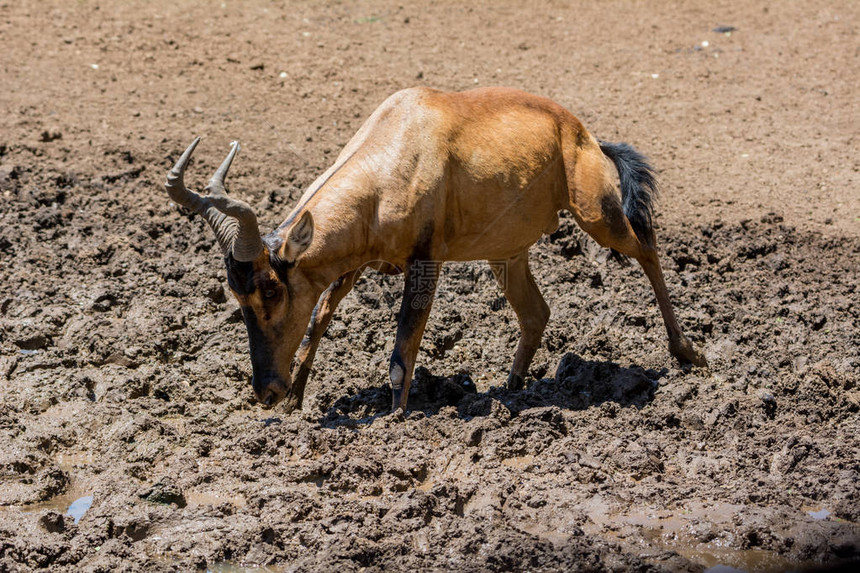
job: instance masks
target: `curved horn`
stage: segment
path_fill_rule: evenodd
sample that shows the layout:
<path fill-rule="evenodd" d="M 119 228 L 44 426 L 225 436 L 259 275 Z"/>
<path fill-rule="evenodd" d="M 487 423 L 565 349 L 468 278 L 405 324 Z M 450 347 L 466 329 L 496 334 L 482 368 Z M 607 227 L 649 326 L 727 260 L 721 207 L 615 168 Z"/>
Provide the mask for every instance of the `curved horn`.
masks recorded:
<path fill-rule="evenodd" d="M 210 194 L 207 198 L 215 208 L 224 214 L 234 218 L 237 223 L 237 231 L 232 244 L 232 254 L 234 259 L 238 261 L 254 261 L 263 250 L 263 245 L 256 216 L 250 205 L 243 201 L 231 198 L 227 194 L 225 186 L 225 178 L 234 158 L 240 149 L 239 142 L 233 142 L 231 151 L 211 179 L 206 189 Z"/>
<path fill-rule="evenodd" d="M 201 212 L 202 198 L 196 193 L 189 191 L 184 184 L 184 173 L 188 162 L 193 152 L 200 141 L 200 137 L 197 137 L 183 153 L 172 169 L 168 173 L 165 189 L 172 200 L 178 204 L 183 206 L 197 213 Z"/>
<path fill-rule="evenodd" d="M 233 241 L 237 233 L 238 223 L 221 212 L 212 205 L 208 197 L 203 197 L 196 193 L 187 189 L 184 184 L 184 173 L 191 155 L 200 141 L 198 136 L 185 151 L 168 174 L 165 189 L 172 200 L 178 204 L 202 216 L 213 230 L 220 247 L 225 256 L 231 252 Z"/>

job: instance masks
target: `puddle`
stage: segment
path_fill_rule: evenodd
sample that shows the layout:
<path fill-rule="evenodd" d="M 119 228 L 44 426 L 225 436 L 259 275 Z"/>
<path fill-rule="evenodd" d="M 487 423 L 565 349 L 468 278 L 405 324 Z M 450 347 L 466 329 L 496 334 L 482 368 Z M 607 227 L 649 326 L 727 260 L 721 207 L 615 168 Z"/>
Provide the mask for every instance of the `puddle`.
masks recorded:
<path fill-rule="evenodd" d="M 86 512 L 92 505 L 93 501 L 93 495 L 81 497 L 72 502 L 68 507 L 65 514 L 72 517 L 76 525 Z"/>
<path fill-rule="evenodd" d="M 52 510 L 72 517 L 76 525 L 91 506 L 93 502 L 93 495 L 80 496 L 79 494 L 64 494 L 47 501 L 24 506 L 20 506 L 21 512 L 28 513 L 44 510 Z"/>
<path fill-rule="evenodd" d="M 183 493 L 188 506 L 192 506 L 208 505 L 217 506 L 224 503 L 228 503 L 237 508 L 244 508 L 247 504 L 245 498 L 240 495 L 227 495 L 219 493 L 206 491 L 190 491 Z"/>
<path fill-rule="evenodd" d="M 824 508 L 816 511 L 808 511 L 807 514 L 815 520 L 823 520 L 828 518 L 832 513 L 828 510 Z"/>
<path fill-rule="evenodd" d="M 229 561 L 220 561 L 207 566 L 206 573 L 247 573 L 252 572 L 256 573 L 265 572 L 279 573 L 285 570 L 284 569 L 270 566 L 250 565 L 245 565 Z"/>
<path fill-rule="evenodd" d="M 743 570 L 737 569 L 729 566 L 723 565 L 716 565 L 705 570 L 704 573 L 748 573 Z"/>
<path fill-rule="evenodd" d="M 755 573 L 790 572 L 797 569 L 798 564 L 770 551 L 755 549 L 742 550 L 725 547 L 714 547 L 707 544 L 702 544 L 686 548 L 677 546 L 673 548 L 677 553 L 696 563 L 705 564 L 707 573 Z"/>
<path fill-rule="evenodd" d="M 642 542 L 660 549 L 674 551 L 693 562 L 705 567 L 707 573 L 765 573 L 796 570 L 802 566 L 772 551 L 757 549 L 740 549 L 733 547 L 735 543 L 732 522 L 735 515 L 748 509 L 744 506 L 729 503 L 695 504 L 688 507 L 671 510 L 657 510 L 642 508 L 620 513 L 613 512 L 605 499 L 596 500 L 588 514 L 591 524 L 584 528 L 588 532 L 626 544 L 636 544 L 640 550 Z"/>
<path fill-rule="evenodd" d="M 72 486 L 63 494 L 46 501 L 22 507 L 23 511 L 35 511 L 47 509 L 53 510 L 73 518 L 76 525 L 93 504 L 93 495 L 82 488 L 76 487 L 73 479 Z M 55 459 L 56 465 L 63 470 L 70 473 L 77 468 L 94 463 L 94 456 L 91 452 L 79 451 L 72 451 L 58 454 Z"/>
<path fill-rule="evenodd" d="M 64 515 L 72 517 L 76 525 L 93 504 L 93 495 L 87 495 L 81 496 L 80 492 L 63 494 L 46 501 L 30 504 L 0 507 L 0 511 L 18 511 L 25 514 L 47 510 L 55 511 Z"/>

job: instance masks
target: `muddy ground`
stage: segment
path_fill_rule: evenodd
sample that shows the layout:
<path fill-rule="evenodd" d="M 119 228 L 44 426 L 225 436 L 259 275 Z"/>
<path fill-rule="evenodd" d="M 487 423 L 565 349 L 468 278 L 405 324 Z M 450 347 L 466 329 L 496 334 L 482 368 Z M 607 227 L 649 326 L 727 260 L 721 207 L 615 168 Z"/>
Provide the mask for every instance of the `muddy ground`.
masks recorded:
<path fill-rule="evenodd" d="M 0 464 L 0 570 L 238 570 L 261 565 L 275 571 L 387 570 L 538 571 L 784 571 L 835 565 L 860 558 L 860 196 L 857 139 L 860 5 L 855 2 L 591 2 L 471 3 L 323 2 L 14 2 L 0 0 Z M 244 325 L 227 288 L 218 249 L 203 222 L 175 209 L 161 189 L 166 170 L 195 135 L 204 136 L 187 181 L 204 182 L 236 138 L 244 149 L 231 174 L 232 192 L 256 206 L 266 228 L 275 226 L 375 107 L 396 89 L 419 84 L 455 90 L 495 84 L 518 87 L 559 100 L 602 139 L 629 141 L 648 154 L 659 169 L 664 192 L 657 219 L 664 266 L 682 324 L 707 354 L 711 368 L 682 371 L 670 358 L 656 304 L 639 268 L 619 266 L 564 218 L 561 229 L 532 248 L 533 268 L 553 314 L 525 391 L 501 390 L 517 339 L 516 322 L 484 263 L 450 265 L 445 272 L 420 354 L 409 413 L 390 413 L 386 374 L 401 280 L 369 274 L 345 300 L 322 343 L 303 411 L 264 410 L 252 399 Z"/>

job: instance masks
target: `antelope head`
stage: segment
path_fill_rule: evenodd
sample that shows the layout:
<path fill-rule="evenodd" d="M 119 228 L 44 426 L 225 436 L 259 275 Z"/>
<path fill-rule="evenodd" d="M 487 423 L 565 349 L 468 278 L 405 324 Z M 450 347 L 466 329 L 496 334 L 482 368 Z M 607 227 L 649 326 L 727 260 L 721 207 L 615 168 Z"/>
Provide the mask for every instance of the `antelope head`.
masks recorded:
<path fill-rule="evenodd" d="M 313 238 L 314 223 L 311 214 L 306 211 L 294 223 L 261 237 L 256 215 L 250 205 L 227 195 L 225 177 L 239 149 L 238 141 L 233 143 L 230 152 L 204 189 L 208 194 L 202 195 L 188 189 L 184 186 L 184 173 L 189 160 L 199 141 L 199 136 L 189 146 L 169 172 L 165 188 L 173 201 L 203 217 L 213 230 L 224 256 L 230 289 L 240 305 L 248 334 L 253 374 L 252 386 L 258 400 L 266 406 L 271 406 L 285 399 L 288 411 L 301 406 L 304 388 L 294 388 L 291 383 L 291 363 L 308 325 L 316 300 L 312 284 L 297 265 Z"/>

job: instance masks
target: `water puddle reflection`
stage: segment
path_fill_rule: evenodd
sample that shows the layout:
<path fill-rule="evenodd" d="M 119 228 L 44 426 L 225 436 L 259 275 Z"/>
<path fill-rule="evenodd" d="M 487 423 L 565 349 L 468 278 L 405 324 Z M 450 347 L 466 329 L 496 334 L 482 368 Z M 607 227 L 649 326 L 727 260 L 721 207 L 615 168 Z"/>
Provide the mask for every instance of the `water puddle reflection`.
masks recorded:
<path fill-rule="evenodd" d="M 828 509 L 823 508 L 816 511 L 808 511 L 807 514 L 815 520 L 823 520 L 828 518 L 832 514 Z"/>
<path fill-rule="evenodd" d="M 747 573 L 746 571 L 734 568 L 729 566 L 723 565 L 716 565 L 705 570 L 704 573 Z"/>
<path fill-rule="evenodd" d="M 588 512 L 591 524 L 584 528 L 587 532 L 627 544 L 645 544 L 673 551 L 705 568 L 706 573 L 760 573 L 797 570 L 799 564 L 773 551 L 761 549 L 739 549 L 730 524 L 735 515 L 745 510 L 745 506 L 727 503 L 699 503 L 673 510 L 634 509 L 619 513 L 611 512 L 606 499 L 596 499 L 592 511 Z M 806 512 L 815 519 L 825 519 L 829 513 L 826 509 L 819 512 Z"/>
<path fill-rule="evenodd" d="M 65 514 L 72 517 L 76 525 L 79 522 L 86 512 L 92 505 L 93 501 L 93 495 L 81 497 L 72 502 L 68 507 Z"/>
<path fill-rule="evenodd" d="M 28 504 L 7 506 L 0 508 L 0 511 L 15 511 L 25 514 L 47 510 L 56 512 L 72 518 L 75 524 L 79 523 L 82 518 L 91 507 L 93 503 L 93 495 L 82 495 L 80 491 L 72 493 L 72 492 L 57 496 L 51 499 L 46 501 Z"/>
<path fill-rule="evenodd" d="M 245 565 L 229 561 L 220 561 L 207 566 L 206 573 L 257 573 L 264 572 L 279 573 L 285 570 L 284 569 L 271 566 L 251 565 Z"/>

